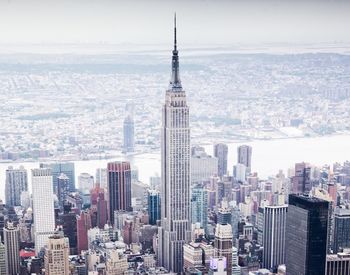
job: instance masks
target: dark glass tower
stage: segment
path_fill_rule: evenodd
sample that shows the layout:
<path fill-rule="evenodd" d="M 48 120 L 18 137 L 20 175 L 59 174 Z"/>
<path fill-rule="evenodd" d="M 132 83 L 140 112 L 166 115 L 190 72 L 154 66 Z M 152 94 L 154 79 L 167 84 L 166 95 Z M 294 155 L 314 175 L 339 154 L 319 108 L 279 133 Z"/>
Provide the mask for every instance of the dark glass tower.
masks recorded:
<path fill-rule="evenodd" d="M 325 274 L 326 257 L 327 249 L 328 212 L 329 202 L 316 198 L 310 197 L 303 195 L 297 195 L 293 194 L 289 196 L 289 205 L 287 214 L 286 235 L 286 262 L 287 274 L 303 274 L 314 275 Z"/>
<path fill-rule="evenodd" d="M 159 221 L 161 217 L 161 210 L 160 193 L 154 190 L 149 190 L 148 195 L 148 207 L 149 223 L 152 225 L 156 225 L 158 219 Z"/>
<path fill-rule="evenodd" d="M 56 189 L 54 190 L 57 197 L 60 208 L 63 209 L 63 206 L 67 196 L 68 196 L 70 187 L 69 180 L 69 178 L 63 173 L 61 173 L 57 178 Z"/>

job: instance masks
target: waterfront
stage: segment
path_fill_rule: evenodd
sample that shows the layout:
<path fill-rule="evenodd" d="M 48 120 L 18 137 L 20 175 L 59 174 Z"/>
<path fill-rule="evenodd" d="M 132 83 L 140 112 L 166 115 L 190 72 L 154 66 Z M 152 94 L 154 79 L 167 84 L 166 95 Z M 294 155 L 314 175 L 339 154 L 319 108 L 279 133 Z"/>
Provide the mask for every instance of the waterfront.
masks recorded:
<path fill-rule="evenodd" d="M 316 165 L 331 164 L 335 162 L 342 162 L 346 160 L 350 160 L 350 135 L 334 135 L 334 136 L 288 139 L 266 140 L 253 141 L 246 143 L 253 147 L 252 170 L 257 171 L 260 178 L 263 178 L 276 174 L 280 168 L 285 172 L 297 162 L 305 161 Z M 96 168 L 106 167 L 107 162 L 125 159 L 130 161 L 133 167 L 136 166 L 139 172 L 139 179 L 145 183 L 149 183 L 149 176 L 160 175 L 160 152 L 150 153 L 122 157 L 106 160 L 97 160 L 75 161 L 75 165 L 76 179 L 80 173 L 85 172 L 95 175 Z M 0 163 L 0 198 L 4 200 L 5 171 L 9 165 L 16 167 L 22 165 L 28 170 L 29 186 L 31 186 L 31 177 L 29 169 L 39 167 L 39 162 L 17 162 L 15 163 Z M 236 151 L 238 146 L 245 143 L 233 143 L 229 144 L 228 169 L 232 175 L 232 167 L 236 161 Z M 212 154 L 212 145 L 204 145 L 208 154 Z"/>

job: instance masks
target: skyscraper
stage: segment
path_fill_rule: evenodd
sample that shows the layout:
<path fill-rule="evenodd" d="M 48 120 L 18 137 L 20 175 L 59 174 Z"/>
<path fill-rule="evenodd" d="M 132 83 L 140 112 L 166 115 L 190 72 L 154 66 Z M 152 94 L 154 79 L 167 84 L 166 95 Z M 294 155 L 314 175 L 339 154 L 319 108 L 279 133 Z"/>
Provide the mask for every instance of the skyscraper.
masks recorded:
<path fill-rule="evenodd" d="M 63 236 L 58 233 L 56 233 L 49 237 L 47 247 L 45 250 L 44 262 L 45 266 L 45 275 L 69 275 L 69 243 L 68 238 L 64 238 Z"/>
<path fill-rule="evenodd" d="M 60 208 L 63 209 L 64 202 L 69 193 L 69 178 L 63 173 L 62 173 L 57 177 L 57 181 L 55 193 L 57 197 Z"/>
<path fill-rule="evenodd" d="M 70 254 L 75 255 L 77 255 L 77 213 L 73 210 L 71 209 L 70 205 L 66 204 L 65 204 L 63 209 L 63 213 L 59 213 L 58 215 L 57 226 L 59 226 L 63 232 L 64 234 L 68 239 L 69 240 Z"/>
<path fill-rule="evenodd" d="M 12 169 L 14 168 L 10 165 L 6 171 L 5 193 L 6 204 L 8 207 L 19 206 L 21 205 L 20 197 L 22 192 L 28 190 L 28 188 L 27 169 L 26 171 L 22 165 L 19 169 Z"/>
<path fill-rule="evenodd" d="M 149 220 L 149 224 L 154 225 L 156 225 L 158 219 L 159 220 L 160 220 L 161 214 L 161 208 L 160 195 L 158 191 L 154 190 L 149 190 L 148 193 L 148 210 Z"/>
<path fill-rule="evenodd" d="M 251 163 L 252 151 L 252 147 L 247 145 L 242 145 L 238 147 L 237 151 L 238 155 L 237 162 L 246 166 L 247 171 L 248 175 L 251 171 Z"/>
<path fill-rule="evenodd" d="M 350 254 L 348 253 L 340 253 L 336 254 L 333 254 L 327 255 L 327 260 L 326 271 L 325 275 L 345 275 L 350 274 Z"/>
<path fill-rule="evenodd" d="M 214 255 L 216 258 L 221 257 L 225 257 L 227 261 L 227 274 L 230 275 L 232 274 L 232 267 L 233 243 L 232 228 L 230 224 L 217 224 L 215 232 L 214 249 Z"/>
<path fill-rule="evenodd" d="M 82 191 L 87 191 L 89 192 L 92 188 L 93 190 L 94 184 L 94 177 L 88 173 L 81 173 L 78 177 L 78 182 L 79 190 Z"/>
<path fill-rule="evenodd" d="M 53 190 L 51 169 L 47 168 L 40 168 L 38 169 L 32 169 L 32 183 L 33 205 L 34 230 L 35 242 L 35 249 L 37 253 L 46 245 L 49 237 L 53 234 L 55 227 L 55 218 L 54 207 Z"/>
<path fill-rule="evenodd" d="M 96 180 L 96 184 L 99 184 L 100 187 L 106 189 L 107 191 L 107 169 L 105 168 L 97 168 L 96 170 L 96 174 L 95 178 Z"/>
<path fill-rule="evenodd" d="M 203 263 L 203 252 L 201 246 L 200 248 L 200 243 L 190 242 L 192 243 L 186 244 L 184 246 L 184 251 L 183 255 L 184 259 L 184 269 L 186 272 L 186 274 L 193 274 L 189 271 L 192 269 L 197 268 L 203 269 L 204 268 Z M 197 274 L 199 273 L 194 273 Z"/>
<path fill-rule="evenodd" d="M 202 184 L 197 184 L 192 188 L 191 197 L 191 201 L 192 223 L 200 223 L 200 226 L 204 229 L 206 234 L 208 233 L 208 223 L 207 219 L 208 213 L 208 195 L 207 191 Z"/>
<path fill-rule="evenodd" d="M 289 203 L 287 215 L 286 232 L 286 264 L 287 274 L 307 274 L 312 275 L 325 274 L 325 270 L 327 249 L 328 209 L 328 202 L 317 198 L 310 197 L 303 195 L 290 194 L 289 197 Z"/>
<path fill-rule="evenodd" d="M 238 253 L 238 249 L 237 248 L 233 246 L 232 249 L 232 275 L 241 275 L 241 267 L 239 265 Z"/>
<path fill-rule="evenodd" d="M 134 142 L 135 144 L 134 137 L 134 127 L 133 108 L 132 104 L 127 104 L 126 109 L 126 116 L 123 123 L 123 152 L 126 153 L 130 152 L 134 152 Z"/>
<path fill-rule="evenodd" d="M 98 184 L 95 188 L 90 191 L 91 210 L 94 216 L 95 214 L 96 216 L 96 226 L 97 226 L 101 229 L 103 229 L 108 222 L 108 203 L 106 199 L 106 193 L 104 189 L 99 187 L 99 185 Z"/>
<path fill-rule="evenodd" d="M 0 237 L 3 241 L 3 232 L 5 225 L 5 213 L 6 215 L 4 205 L 1 199 L 0 200 Z"/>
<path fill-rule="evenodd" d="M 109 219 L 110 223 L 114 223 L 114 211 L 119 210 L 132 211 L 131 204 L 131 171 L 129 162 L 112 162 L 107 165 L 108 198 L 109 208 L 108 206 L 109 215 Z"/>
<path fill-rule="evenodd" d="M 286 248 L 285 245 L 286 223 L 286 218 L 288 206 L 286 205 L 279 206 L 272 206 L 260 207 L 259 212 L 262 216 L 262 245 L 264 249 L 263 252 L 263 267 L 267 269 L 277 268 L 281 264 L 285 264 L 285 252 Z"/>
<path fill-rule="evenodd" d="M 42 164 L 41 167 L 46 168 L 51 168 L 52 177 L 52 181 L 54 189 L 55 190 L 57 182 L 57 177 L 62 173 L 64 173 L 69 179 L 69 185 L 70 183 L 69 189 L 70 193 L 75 191 L 75 166 L 73 162 L 65 162 L 63 163 L 56 163 L 46 164 Z"/>
<path fill-rule="evenodd" d="M 307 192 L 311 190 L 311 180 L 310 175 L 311 169 L 310 164 L 302 162 L 303 163 L 296 163 L 295 166 L 295 174 L 292 178 L 291 180 L 292 188 L 292 192 L 295 193 L 303 193 Z"/>
<path fill-rule="evenodd" d="M 217 213 L 217 223 L 220 224 L 232 224 L 232 210 L 228 203 L 227 199 L 225 198 L 223 198 L 222 202 L 221 200 L 221 205 Z"/>
<path fill-rule="evenodd" d="M 238 163 L 238 164 L 233 166 L 233 177 L 236 182 L 244 183 L 246 181 L 247 175 L 247 169 L 245 165 L 243 164 Z"/>
<path fill-rule="evenodd" d="M 186 94 L 182 87 L 179 75 L 179 61 L 176 38 L 176 18 L 175 16 L 174 37 L 174 47 L 172 59 L 172 74 L 169 87 L 165 96 L 165 102 L 162 109 L 161 148 L 162 195 L 161 198 L 161 226 L 159 230 L 159 264 L 172 272 L 181 273 L 183 268 L 183 245 L 191 240 L 190 202 L 190 143 L 189 110 L 186 101 Z"/>
<path fill-rule="evenodd" d="M 9 275 L 15 275 L 19 274 L 20 268 L 19 242 L 19 231 L 18 227 L 13 224 L 15 223 L 9 222 L 8 222 L 4 230 L 4 238 L 5 252 L 6 270 L 6 274 Z"/>
<path fill-rule="evenodd" d="M 341 249 L 346 248 L 350 248 L 350 210 L 348 209 L 336 208 L 334 212 L 334 226 L 333 247 L 333 252 L 335 253 L 340 252 Z"/>
<path fill-rule="evenodd" d="M 5 246 L 2 242 L 1 235 L 0 238 L 0 275 L 6 275 L 6 261 Z"/>
<path fill-rule="evenodd" d="M 197 146 L 196 147 L 192 147 L 191 158 L 191 181 L 193 184 L 205 181 L 209 181 L 211 177 L 217 174 L 218 160 L 216 157 L 213 157 L 209 155 L 205 152 L 204 148 Z"/>
<path fill-rule="evenodd" d="M 220 143 L 214 145 L 214 155 L 218 160 L 218 176 L 221 177 L 227 174 L 227 163 L 228 147 L 226 144 Z"/>
<path fill-rule="evenodd" d="M 87 250 L 89 245 L 88 238 L 88 230 L 92 228 L 91 220 L 91 216 L 88 210 L 84 211 L 82 211 L 78 217 L 77 215 L 76 227 L 77 225 L 77 246 L 78 254 L 80 254 L 82 250 Z"/>

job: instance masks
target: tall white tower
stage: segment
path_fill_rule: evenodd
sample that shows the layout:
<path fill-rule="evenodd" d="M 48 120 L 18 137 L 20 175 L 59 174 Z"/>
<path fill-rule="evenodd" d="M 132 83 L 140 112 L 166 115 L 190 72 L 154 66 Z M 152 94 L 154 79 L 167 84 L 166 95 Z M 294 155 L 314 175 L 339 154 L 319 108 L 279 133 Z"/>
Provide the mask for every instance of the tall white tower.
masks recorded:
<path fill-rule="evenodd" d="M 260 241 L 264 248 L 263 253 L 263 259 L 262 266 L 267 269 L 276 268 L 280 265 L 285 263 L 285 258 L 286 244 L 285 245 L 286 239 L 285 240 L 286 232 L 286 219 L 287 215 L 288 205 L 279 205 L 277 206 L 267 206 L 259 208 L 259 217 L 260 215 L 258 234 L 261 233 Z"/>
<path fill-rule="evenodd" d="M 190 217 L 190 141 L 189 114 L 189 109 L 186 102 L 186 94 L 182 87 L 179 75 L 179 62 L 176 37 L 176 16 L 174 17 L 174 47 L 172 59 L 172 74 L 169 87 L 165 96 L 165 103 L 162 110 L 161 158 L 162 184 L 161 209 L 161 226 L 159 229 L 159 247 L 158 256 L 159 264 L 172 272 L 179 273 L 183 272 L 183 245 L 190 241 L 191 236 Z"/>
<path fill-rule="evenodd" d="M 49 236 L 53 235 L 55 227 L 54 206 L 52 179 L 51 169 L 47 168 L 42 168 L 38 169 L 32 169 L 32 183 L 33 205 L 34 225 L 35 249 L 37 254 L 41 249 L 47 245 Z"/>

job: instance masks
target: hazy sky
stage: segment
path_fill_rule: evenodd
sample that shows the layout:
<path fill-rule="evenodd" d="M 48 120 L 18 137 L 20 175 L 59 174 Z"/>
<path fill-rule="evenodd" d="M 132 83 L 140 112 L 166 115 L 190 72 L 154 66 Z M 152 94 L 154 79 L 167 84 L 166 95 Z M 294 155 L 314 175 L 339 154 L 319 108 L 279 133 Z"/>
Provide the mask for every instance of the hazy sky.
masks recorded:
<path fill-rule="evenodd" d="M 268 43 L 350 43 L 350 1 L 320 0 L 314 1 L 298 0 L 260 1 L 190 0 L 185 1 L 127 0 L 123 1 L 99 0 L 0 0 L 0 43 L 97 43 L 101 42 L 114 43 L 157 44 L 168 44 L 171 36 L 172 18 L 174 11 L 178 13 L 179 40 L 184 45 L 232 44 L 241 43 L 245 44 Z"/>

